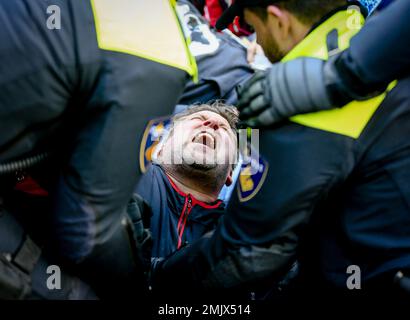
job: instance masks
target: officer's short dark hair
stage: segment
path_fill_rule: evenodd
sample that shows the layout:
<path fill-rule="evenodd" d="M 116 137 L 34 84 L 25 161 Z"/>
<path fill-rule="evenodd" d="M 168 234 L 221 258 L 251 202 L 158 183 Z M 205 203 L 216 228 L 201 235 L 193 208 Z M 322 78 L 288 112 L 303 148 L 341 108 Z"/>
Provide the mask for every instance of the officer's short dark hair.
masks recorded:
<path fill-rule="evenodd" d="M 282 1 L 274 2 L 272 4 L 277 6 L 290 12 L 301 22 L 305 24 L 313 24 L 319 21 L 323 17 L 332 11 L 347 4 L 347 0 L 290 0 L 286 1 Z M 249 9 L 254 12 L 265 21 L 267 20 L 267 13 L 265 7 L 250 7 Z"/>
<path fill-rule="evenodd" d="M 239 113 L 235 106 L 225 104 L 219 101 L 218 101 L 211 104 L 207 104 L 193 105 L 189 107 L 184 111 L 175 115 L 173 118 L 174 122 L 178 121 L 192 114 L 203 111 L 210 111 L 216 113 L 226 119 L 232 129 L 236 132 L 237 128 L 237 124 L 239 119 Z"/>

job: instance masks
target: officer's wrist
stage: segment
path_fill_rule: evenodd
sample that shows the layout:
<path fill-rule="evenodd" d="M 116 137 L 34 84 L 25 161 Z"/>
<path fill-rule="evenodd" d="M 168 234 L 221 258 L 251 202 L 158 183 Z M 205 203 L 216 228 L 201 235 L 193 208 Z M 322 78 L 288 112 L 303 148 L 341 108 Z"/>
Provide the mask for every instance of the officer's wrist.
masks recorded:
<path fill-rule="evenodd" d="M 384 92 L 386 88 L 386 85 L 382 84 L 370 87 L 365 84 L 362 79 L 349 68 L 349 59 L 348 52 L 346 51 L 332 57 L 325 63 L 324 70 L 324 74 L 326 86 L 332 106 L 333 107 L 341 107 L 353 101 L 363 101 L 374 97 Z"/>

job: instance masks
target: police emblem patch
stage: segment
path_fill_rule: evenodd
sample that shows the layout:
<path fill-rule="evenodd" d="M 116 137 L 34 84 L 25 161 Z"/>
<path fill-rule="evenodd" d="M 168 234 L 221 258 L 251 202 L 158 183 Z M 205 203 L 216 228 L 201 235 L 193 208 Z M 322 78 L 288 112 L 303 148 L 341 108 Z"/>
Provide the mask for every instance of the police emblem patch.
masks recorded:
<path fill-rule="evenodd" d="M 149 164 L 151 163 L 154 152 L 162 137 L 169 131 L 172 121 L 170 116 L 156 119 L 149 121 L 145 129 L 142 140 L 140 146 L 140 169 L 142 173 L 145 173 Z"/>
<path fill-rule="evenodd" d="M 194 57 L 198 57 L 202 55 L 211 55 L 215 53 L 219 48 L 220 44 L 220 40 L 213 34 L 209 25 L 206 20 L 196 14 L 189 5 L 183 3 L 179 3 L 176 8 L 176 11 L 179 17 L 185 34 L 191 41 L 189 45 L 189 48 Z"/>
<path fill-rule="evenodd" d="M 244 160 L 241 166 L 241 171 L 239 176 L 239 180 L 237 186 L 238 197 L 241 202 L 246 202 L 252 199 L 258 193 L 262 186 L 266 178 L 268 171 L 269 167 L 268 162 L 261 157 L 254 149 L 247 149 L 251 150 L 250 155 L 244 156 L 242 155 Z"/>

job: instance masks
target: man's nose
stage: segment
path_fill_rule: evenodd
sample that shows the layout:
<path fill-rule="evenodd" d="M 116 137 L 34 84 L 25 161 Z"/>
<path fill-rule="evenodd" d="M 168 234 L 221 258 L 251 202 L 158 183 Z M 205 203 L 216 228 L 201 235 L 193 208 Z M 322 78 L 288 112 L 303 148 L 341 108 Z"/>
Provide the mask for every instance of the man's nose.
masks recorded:
<path fill-rule="evenodd" d="M 219 125 L 217 121 L 210 119 L 207 120 L 203 122 L 203 126 L 206 126 L 211 128 L 215 130 L 218 130 L 219 129 Z"/>

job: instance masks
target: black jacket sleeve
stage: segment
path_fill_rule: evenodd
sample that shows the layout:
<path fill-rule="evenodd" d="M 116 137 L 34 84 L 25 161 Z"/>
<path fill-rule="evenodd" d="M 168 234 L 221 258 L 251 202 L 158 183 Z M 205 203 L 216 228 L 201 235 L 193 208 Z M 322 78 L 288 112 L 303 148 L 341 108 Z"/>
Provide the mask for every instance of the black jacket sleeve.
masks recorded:
<path fill-rule="evenodd" d="M 185 72 L 136 57 L 106 52 L 104 67 L 111 70 L 101 74 L 87 109 L 78 120 L 79 126 L 67 164 L 63 166 L 55 197 L 54 220 L 54 229 L 58 254 L 78 267 L 88 280 L 106 288 L 111 284 L 116 288 L 127 283 L 137 289 L 130 279 L 133 274 L 137 277 L 142 276 L 134 240 L 134 234 L 126 210 L 138 177 L 138 152 L 143 130 L 149 120 L 164 114 L 170 113 L 183 89 L 186 76 Z M 103 283 L 102 277 L 108 280 Z M 125 294 L 122 287 L 120 293 Z M 158 87 L 162 88 L 159 93 Z"/>
<path fill-rule="evenodd" d="M 354 76 L 357 86 L 363 86 L 369 93 L 381 87 L 385 87 L 391 82 L 408 74 L 410 70 L 410 26 L 408 22 L 410 15 L 410 2 L 405 0 L 397 0 L 379 14 L 369 19 L 361 31 L 352 39 L 350 48 L 343 53 L 338 65 L 340 73 L 345 72 L 350 73 Z"/>
<path fill-rule="evenodd" d="M 48 243 L 54 250 L 53 254 L 71 265 L 89 273 L 101 287 L 111 283 L 121 285 L 128 276 L 136 272 L 134 242 L 131 223 L 125 212 L 138 176 L 138 151 L 144 128 L 149 120 L 171 113 L 188 79 L 187 73 L 181 69 L 158 62 L 152 58 L 141 58 L 137 52 L 124 53 L 120 51 L 104 50 L 97 36 L 98 20 L 90 5 L 99 1 L 79 1 L 57 0 L 52 4 L 61 9 L 61 29 L 49 30 L 46 25 L 48 17 L 48 1 L 2 1 L 0 5 L 0 19 L 5 28 L 0 28 L 0 56 L 2 63 L 0 70 L 0 122 L 2 127 L 0 137 L 0 162 L 12 160 L 45 150 L 53 150 L 56 159 L 45 171 L 44 176 L 53 175 L 50 190 L 51 198 L 54 204 L 51 213 L 49 230 L 53 232 Z M 120 24 L 128 34 L 137 31 L 127 28 L 120 20 Z M 113 30 L 116 22 L 115 18 L 108 22 Z M 147 33 L 153 30 L 138 30 Z M 126 11 L 127 7 L 119 9 Z"/>
<path fill-rule="evenodd" d="M 145 128 L 149 120 L 171 113 L 188 79 L 187 73 L 180 69 L 139 57 L 135 55 L 105 50 L 96 47 L 96 36 L 93 32 L 85 30 L 84 21 L 78 20 L 77 25 L 82 31 L 78 37 L 77 53 L 79 59 L 76 95 L 85 97 L 75 120 L 71 122 L 64 146 L 66 157 L 62 160 L 58 185 L 54 193 L 53 225 L 55 248 L 59 256 L 79 270 L 90 281 L 106 289 L 112 284 L 114 288 L 127 285 L 138 291 L 137 285 L 132 283 L 132 277 L 142 275 L 132 224 L 127 214 L 127 205 L 130 200 L 139 175 L 138 162 L 139 148 Z M 94 22 L 91 15 L 89 21 L 92 31 Z M 122 289 L 111 291 L 123 294 L 127 293 Z"/>
<path fill-rule="evenodd" d="M 60 252 L 74 261 L 80 261 L 101 244 L 107 241 L 114 230 L 119 227 L 121 219 L 136 182 L 138 174 L 138 152 L 143 130 L 148 120 L 170 112 L 183 88 L 186 77 L 184 72 L 133 56 L 106 52 L 103 68 L 110 69 L 100 75 L 93 95 L 87 107 L 89 109 L 78 119 L 79 127 L 74 138 L 74 146 L 67 165 L 63 168 L 57 195 L 55 212 L 58 213 L 55 217 L 57 237 L 63 245 Z M 158 93 L 158 85 L 162 89 Z"/>

